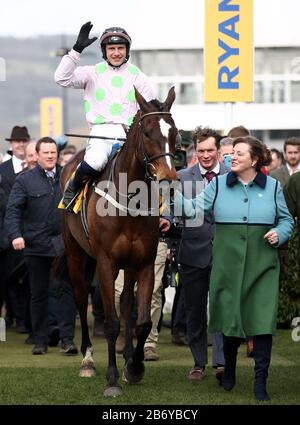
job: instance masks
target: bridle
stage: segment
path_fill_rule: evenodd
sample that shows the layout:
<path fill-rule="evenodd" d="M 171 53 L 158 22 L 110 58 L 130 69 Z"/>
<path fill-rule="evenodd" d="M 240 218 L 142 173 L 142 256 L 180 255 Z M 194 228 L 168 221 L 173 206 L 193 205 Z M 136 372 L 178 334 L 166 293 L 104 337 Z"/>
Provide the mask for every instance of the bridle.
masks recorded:
<path fill-rule="evenodd" d="M 152 163 L 154 161 L 159 158 L 169 156 L 174 160 L 174 154 L 173 154 L 169 152 L 159 154 L 149 157 L 149 156 L 145 148 L 144 141 L 145 132 L 143 126 L 143 119 L 148 116 L 155 115 L 166 115 L 170 116 L 173 115 L 169 112 L 157 111 L 152 112 L 146 113 L 141 116 L 139 120 L 139 126 L 141 133 L 140 142 L 140 146 L 143 158 L 142 160 L 145 166 L 145 178 L 148 180 L 152 181 L 156 180 L 156 177 L 151 175 L 148 169 L 150 165 L 154 167 Z"/>
<path fill-rule="evenodd" d="M 152 176 L 149 172 L 148 168 L 150 165 L 155 168 L 152 162 L 157 159 L 163 157 L 169 156 L 174 160 L 174 154 L 167 152 L 156 155 L 149 157 L 146 151 L 144 144 L 144 138 L 145 134 L 142 123 L 143 119 L 148 116 L 153 115 L 167 115 L 171 116 L 172 114 L 169 112 L 156 111 L 143 114 L 139 119 L 139 124 L 140 134 L 139 143 L 141 152 L 143 157 L 142 160 L 145 165 L 145 180 L 154 181 L 156 180 L 156 176 Z M 105 192 L 96 185 L 94 189 L 96 193 L 105 198 L 109 202 L 122 212 L 129 213 L 136 212 L 136 209 L 131 209 L 127 207 L 116 201 L 115 197 L 114 197 L 109 194 L 109 190 L 110 184 L 114 184 L 114 179 L 116 162 L 117 156 L 113 160 L 110 172 L 106 189 L 105 188 Z M 127 198 L 129 200 L 133 198 L 138 192 L 123 194 L 114 185 L 115 191 L 121 197 Z M 149 208 L 142 211 L 144 213 L 151 215 L 155 213 L 156 209 Z"/>

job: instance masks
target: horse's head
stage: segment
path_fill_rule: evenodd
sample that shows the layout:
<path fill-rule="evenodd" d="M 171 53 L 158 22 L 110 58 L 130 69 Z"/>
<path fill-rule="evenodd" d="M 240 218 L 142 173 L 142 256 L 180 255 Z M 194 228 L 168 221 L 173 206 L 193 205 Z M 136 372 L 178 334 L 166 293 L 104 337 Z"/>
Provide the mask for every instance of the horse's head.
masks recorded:
<path fill-rule="evenodd" d="M 151 179 L 160 181 L 165 180 L 169 181 L 176 180 L 176 170 L 174 164 L 174 156 L 176 148 L 176 140 L 178 135 L 178 131 L 176 127 L 170 112 L 171 107 L 175 99 L 175 91 L 173 86 L 169 91 L 166 100 L 162 103 L 155 99 L 147 102 L 136 88 L 135 91 L 136 99 L 140 107 L 139 117 L 140 139 L 137 155 L 139 160 L 143 162 L 145 166 L 147 175 Z"/>

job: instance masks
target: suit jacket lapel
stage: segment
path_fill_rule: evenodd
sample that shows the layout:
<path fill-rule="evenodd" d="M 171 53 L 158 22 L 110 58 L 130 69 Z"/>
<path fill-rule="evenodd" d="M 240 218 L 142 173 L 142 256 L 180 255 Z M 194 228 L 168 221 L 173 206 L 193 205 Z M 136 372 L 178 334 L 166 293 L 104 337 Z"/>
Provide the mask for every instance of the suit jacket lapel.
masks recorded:
<path fill-rule="evenodd" d="M 203 178 L 201 174 L 199 165 L 198 163 L 194 165 L 191 170 L 192 174 L 193 183 L 192 188 L 192 197 L 195 198 L 199 193 L 199 188 L 197 188 L 197 182 L 201 181 L 202 183 L 203 179 Z M 196 189 L 198 189 L 198 193 L 196 193 Z"/>
<path fill-rule="evenodd" d="M 200 170 L 199 164 L 198 163 L 194 165 L 191 170 L 192 172 L 193 180 L 196 181 L 201 181 L 203 180 Z"/>
<path fill-rule="evenodd" d="M 287 166 L 286 165 L 283 167 L 284 174 L 284 178 L 287 182 L 289 180 L 290 176 Z"/>

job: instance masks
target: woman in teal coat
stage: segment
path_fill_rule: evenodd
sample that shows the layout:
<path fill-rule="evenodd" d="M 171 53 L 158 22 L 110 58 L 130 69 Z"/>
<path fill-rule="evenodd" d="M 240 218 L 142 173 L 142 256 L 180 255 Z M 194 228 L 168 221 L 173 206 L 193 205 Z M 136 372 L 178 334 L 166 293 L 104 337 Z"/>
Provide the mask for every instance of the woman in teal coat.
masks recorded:
<path fill-rule="evenodd" d="M 272 336 L 275 332 L 278 300 L 279 276 L 279 265 L 277 247 L 288 240 L 293 228 L 293 220 L 287 208 L 280 183 L 271 177 L 267 176 L 260 171 L 261 167 L 269 164 L 271 158 L 270 153 L 260 141 L 250 136 L 234 139 L 231 172 L 215 178 L 198 197 L 192 200 L 183 199 L 178 193 L 175 202 L 175 209 L 183 204 L 185 217 L 193 217 L 204 212 L 213 211 L 215 218 L 215 235 L 213 245 L 213 261 L 210 285 L 210 319 L 209 326 L 210 332 L 222 332 L 224 336 L 225 369 L 222 381 L 223 388 L 228 391 L 234 388 L 237 352 L 242 338 L 253 336 L 254 347 L 253 354 L 255 362 L 255 374 L 254 393 L 257 400 L 270 400 L 266 388 L 266 383 L 271 356 Z"/>

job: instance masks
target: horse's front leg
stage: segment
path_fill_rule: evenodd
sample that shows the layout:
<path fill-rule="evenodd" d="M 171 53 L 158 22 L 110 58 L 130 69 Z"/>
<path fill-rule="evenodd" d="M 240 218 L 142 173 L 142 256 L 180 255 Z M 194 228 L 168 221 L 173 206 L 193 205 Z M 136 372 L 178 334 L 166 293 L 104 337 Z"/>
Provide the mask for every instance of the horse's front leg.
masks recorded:
<path fill-rule="evenodd" d="M 116 363 L 116 342 L 120 329 L 120 322 L 115 307 L 115 280 L 117 272 L 108 257 L 106 259 L 102 253 L 98 258 L 97 265 L 97 270 L 99 278 L 101 294 L 103 303 L 105 317 L 104 326 L 104 331 L 108 346 L 108 366 L 106 374 L 107 386 L 104 392 L 104 396 L 114 397 L 120 395 L 122 392 L 120 385 L 118 384 L 119 374 Z"/>
<path fill-rule="evenodd" d="M 151 301 L 154 284 L 154 265 L 152 264 L 138 272 L 137 277 L 137 310 L 138 314 L 135 331 L 136 330 L 137 343 L 136 347 L 131 356 L 126 363 L 126 366 L 124 374 L 127 381 L 131 383 L 136 383 L 141 381 L 144 375 L 144 344 L 152 328 L 151 315 L 150 316 L 151 308 Z"/>

